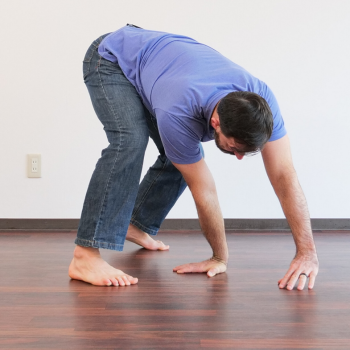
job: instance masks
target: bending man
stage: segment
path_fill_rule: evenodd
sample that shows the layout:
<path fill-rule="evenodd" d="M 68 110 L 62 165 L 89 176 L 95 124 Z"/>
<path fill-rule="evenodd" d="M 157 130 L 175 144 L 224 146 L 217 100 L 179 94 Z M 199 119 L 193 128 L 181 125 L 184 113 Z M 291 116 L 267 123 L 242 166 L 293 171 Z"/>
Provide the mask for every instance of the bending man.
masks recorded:
<path fill-rule="evenodd" d="M 132 25 L 128 25 L 112 33 L 102 36 L 93 42 L 85 56 L 83 66 L 84 80 L 89 92 L 95 112 L 103 125 L 110 145 L 103 150 L 88 187 L 76 240 L 77 244 L 69 271 L 70 277 L 96 285 L 128 285 L 137 283 L 137 279 L 111 266 L 100 257 L 99 248 L 121 251 L 126 239 L 152 250 L 165 250 L 170 247 L 150 237 L 156 234 L 165 217 L 188 184 L 197 208 L 201 228 L 213 251 L 213 255 L 206 261 L 187 264 L 174 268 L 178 273 L 195 272 L 206 272 L 209 277 L 226 271 L 229 256 L 225 235 L 224 224 L 213 178 L 203 158 L 201 143 L 214 140 L 220 150 L 241 159 L 247 154 L 261 151 L 267 173 L 291 228 L 296 246 L 296 254 L 286 274 L 279 282 L 279 288 L 292 289 L 299 279 L 298 288 L 303 289 L 309 275 L 309 288 L 313 288 L 318 269 L 318 263 L 306 201 L 300 186 L 293 166 L 288 138 L 276 99 L 267 85 L 213 49 L 188 37 L 143 29 Z M 149 137 L 153 140 L 160 154 L 139 185 L 144 156 Z"/>

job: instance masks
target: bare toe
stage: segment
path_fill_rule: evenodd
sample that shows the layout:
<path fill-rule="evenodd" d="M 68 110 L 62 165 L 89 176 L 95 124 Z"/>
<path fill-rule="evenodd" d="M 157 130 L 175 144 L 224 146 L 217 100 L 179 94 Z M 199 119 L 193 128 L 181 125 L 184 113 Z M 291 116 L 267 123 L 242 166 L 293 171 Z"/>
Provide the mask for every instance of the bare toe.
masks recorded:
<path fill-rule="evenodd" d="M 103 279 L 102 283 L 101 284 L 97 282 L 98 283 L 94 283 L 95 285 L 110 286 L 113 284 L 111 280 L 109 279 Z M 79 279 L 84 280 L 80 278 L 75 278 L 75 279 Z M 85 282 L 87 282 L 86 280 Z M 89 283 L 91 283 L 90 281 Z"/>
<path fill-rule="evenodd" d="M 120 286 L 125 286 L 125 283 L 123 279 L 123 276 L 117 276 L 116 278 L 118 281 Z"/>
<path fill-rule="evenodd" d="M 169 247 L 169 245 L 165 245 L 162 241 L 158 240 L 156 241 L 158 244 L 158 250 L 169 250 L 170 245 Z"/>
<path fill-rule="evenodd" d="M 113 286 L 119 286 L 119 282 L 114 278 L 110 278 L 110 280 Z"/>
<path fill-rule="evenodd" d="M 135 278 L 131 276 L 127 275 L 127 278 L 131 284 L 135 284 L 138 283 L 138 278 Z"/>
<path fill-rule="evenodd" d="M 125 285 L 130 285 L 130 282 L 128 278 L 126 277 L 128 276 L 124 276 L 122 277 L 125 283 Z"/>

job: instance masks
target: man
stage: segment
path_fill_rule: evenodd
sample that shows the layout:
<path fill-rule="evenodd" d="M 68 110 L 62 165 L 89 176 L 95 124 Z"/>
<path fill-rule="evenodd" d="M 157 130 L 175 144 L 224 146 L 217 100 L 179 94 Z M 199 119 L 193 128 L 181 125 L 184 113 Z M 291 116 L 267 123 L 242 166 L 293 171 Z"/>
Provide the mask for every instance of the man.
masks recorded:
<path fill-rule="evenodd" d="M 197 208 L 201 228 L 213 251 L 213 256 L 206 261 L 182 265 L 174 268 L 177 273 L 206 272 L 209 277 L 225 272 L 229 256 L 225 235 L 224 224 L 213 179 L 204 159 L 200 143 L 214 139 L 219 149 L 241 159 L 248 153 L 261 151 L 268 176 L 279 199 L 292 231 L 296 247 L 296 254 L 286 274 L 278 283 L 280 288 L 292 289 L 299 279 L 298 289 L 303 289 L 309 276 L 308 288 L 312 289 L 318 272 L 318 262 L 306 202 L 293 167 L 288 138 L 276 99 L 269 88 L 261 81 L 211 48 L 187 37 L 142 29 L 132 25 L 128 25 L 113 33 L 99 37 L 89 48 L 84 59 L 83 74 L 96 113 L 103 125 L 110 144 L 102 153 L 91 179 L 84 204 L 76 241 L 74 256 L 69 269 L 69 276 L 96 285 L 124 286 L 137 283 L 137 279 L 111 266 L 100 257 L 99 248 L 122 250 L 126 239 L 151 250 L 166 250 L 170 248 L 161 241 L 156 241 L 149 235 L 155 235 L 165 217 L 188 184 Z M 150 136 L 161 154 L 139 185 L 144 153 Z"/>

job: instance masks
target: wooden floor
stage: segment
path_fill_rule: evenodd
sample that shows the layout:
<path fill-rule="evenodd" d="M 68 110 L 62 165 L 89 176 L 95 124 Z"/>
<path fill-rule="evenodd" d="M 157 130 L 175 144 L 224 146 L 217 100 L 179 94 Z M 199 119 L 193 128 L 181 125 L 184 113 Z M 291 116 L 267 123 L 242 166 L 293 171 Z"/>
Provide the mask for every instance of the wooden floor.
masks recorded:
<path fill-rule="evenodd" d="M 172 268 L 183 263 L 203 260 L 210 256 L 209 246 L 199 232 L 174 232 L 160 233 L 159 238 L 170 245 L 170 252 L 157 252 L 147 251 L 127 242 L 124 252 L 102 251 L 108 262 L 139 278 L 139 284 L 128 287 L 97 287 L 68 278 L 67 271 L 74 245 L 75 232 L 0 232 L 0 349 L 9 349 L 196 349 L 350 349 L 350 232 L 316 232 L 315 238 L 319 254 L 321 268 L 314 291 L 279 290 L 276 281 L 284 275 L 294 254 L 293 238 L 287 233 L 227 233 L 231 257 L 228 273 L 209 279 L 204 275 L 178 275 L 172 272 Z"/>

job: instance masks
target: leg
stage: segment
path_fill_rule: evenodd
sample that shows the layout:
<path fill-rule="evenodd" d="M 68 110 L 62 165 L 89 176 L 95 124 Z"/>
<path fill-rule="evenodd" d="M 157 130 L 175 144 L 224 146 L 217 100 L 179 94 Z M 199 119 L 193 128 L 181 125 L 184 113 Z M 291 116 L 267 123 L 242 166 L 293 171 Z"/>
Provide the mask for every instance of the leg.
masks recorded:
<path fill-rule="evenodd" d="M 181 174 L 169 160 L 165 154 L 163 145 L 161 141 L 155 117 L 148 115 L 147 121 L 150 135 L 159 150 L 160 154 L 157 160 L 154 164 L 148 171 L 141 183 L 133 212 L 129 229 L 127 239 L 139 244 L 149 249 L 154 249 L 165 250 L 170 248 L 159 241 L 155 241 L 147 234 L 156 235 L 162 222 L 179 197 L 183 192 L 187 185 Z"/>
<path fill-rule="evenodd" d="M 123 74 L 118 65 L 105 60 L 98 55 L 97 49 L 102 37 L 94 42 L 87 52 L 84 61 L 84 78 L 96 113 L 103 125 L 110 144 L 103 152 L 97 164 L 89 185 L 84 204 L 76 241 L 77 246 L 68 274 L 75 279 L 80 279 L 96 285 L 123 285 L 137 282 L 137 280 L 112 267 L 102 260 L 97 248 L 104 248 L 116 250 L 122 250 L 138 190 L 144 155 L 149 135 L 145 115 L 146 111 L 135 89 Z"/>
<path fill-rule="evenodd" d="M 150 235 L 156 235 L 162 222 L 179 197 L 183 192 L 187 185 L 180 173 L 167 158 L 164 154 L 159 156 L 157 160 L 154 164 L 148 171 L 141 183 L 134 210 L 132 216 L 126 239 L 151 250 L 168 250 L 169 246 L 158 240 L 154 240 Z"/>

